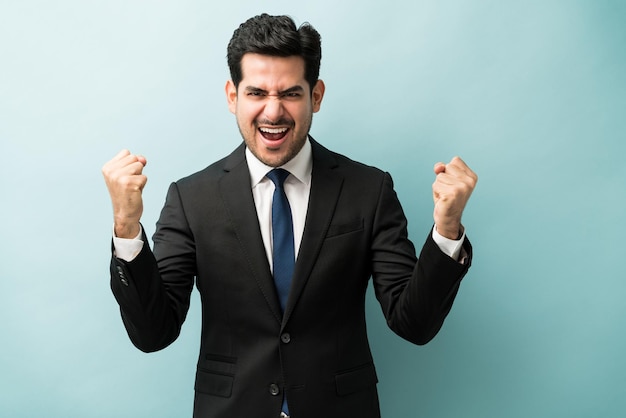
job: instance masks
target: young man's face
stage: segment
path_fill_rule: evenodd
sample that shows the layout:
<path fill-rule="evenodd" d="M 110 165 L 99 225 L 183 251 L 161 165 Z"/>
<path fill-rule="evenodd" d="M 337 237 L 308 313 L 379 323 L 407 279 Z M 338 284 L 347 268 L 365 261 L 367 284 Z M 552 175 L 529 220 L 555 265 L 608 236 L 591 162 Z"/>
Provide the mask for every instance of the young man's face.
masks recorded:
<path fill-rule="evenodd" d="M 318 81 L 312 91 L 304 77 L 304 59 L 298 56 L 279 57 L 248 53 L 241 59 L 242 79 L 237 88 L 230 79 L 225 86 L 226 94 L 230 111 L 235 114 L 240 132 L 247 146 L 256 157 L 268 166 L 277 167 L 289 161 L 300 151 L 306 140 L 312 121 L 312 114 L 320 109 L 325 87 L 322 81 Z"/>

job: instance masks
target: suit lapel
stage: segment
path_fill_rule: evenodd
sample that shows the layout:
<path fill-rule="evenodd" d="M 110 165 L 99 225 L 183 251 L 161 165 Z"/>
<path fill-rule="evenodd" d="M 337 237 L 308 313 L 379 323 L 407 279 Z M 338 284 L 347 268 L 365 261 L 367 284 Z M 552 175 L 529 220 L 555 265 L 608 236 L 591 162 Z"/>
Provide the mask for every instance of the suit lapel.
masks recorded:
<path fill-rule="evenodd" d="M 245 255 L 247 263 L 257 284 L 260 288 L 271 310 L 278 322 L 281 322 L 281 311 L 261 234 L 251 189 L 249 169 L 245 160 L 245 147 L 242 143 L 226 160 L 224 167 L 225 172 L 219 183 L 221 196 L 228 211 L 239 242 Z"/>
<path fill-rule="evenodd" d="M 322 245 L 331 222 L 343 183 L 343 177 L 334 170 L 337 166 L 336 158 L 330 152 L 311 138 L 313 158 L 312 180 L 308 208 L 303 235 L 294 270 L 294 276 L 282 324 L 286 324 L 301 294 L 305 287 L 313 267 L 317 260 Z"/>

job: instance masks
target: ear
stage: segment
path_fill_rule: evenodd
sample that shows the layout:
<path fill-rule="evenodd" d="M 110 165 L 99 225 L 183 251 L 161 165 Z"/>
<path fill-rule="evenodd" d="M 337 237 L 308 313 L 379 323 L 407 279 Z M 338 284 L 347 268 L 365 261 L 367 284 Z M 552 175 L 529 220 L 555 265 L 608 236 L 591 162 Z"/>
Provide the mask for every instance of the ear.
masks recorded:
<path fill-rule="evenodd" d="M 322 80 L 318 80 L 312 92 L 312 101 L 313 113 L 317 113 L 320 109 L 324 94 L 325 90 L 325 85 Z"/>
<path fill-rule="evenodd" d="M 237 105 L 237 89 L 232 80 L 228 80 L 225 86 L 225 90 L 228 106 L 231 113 L 235 114 Z"/>

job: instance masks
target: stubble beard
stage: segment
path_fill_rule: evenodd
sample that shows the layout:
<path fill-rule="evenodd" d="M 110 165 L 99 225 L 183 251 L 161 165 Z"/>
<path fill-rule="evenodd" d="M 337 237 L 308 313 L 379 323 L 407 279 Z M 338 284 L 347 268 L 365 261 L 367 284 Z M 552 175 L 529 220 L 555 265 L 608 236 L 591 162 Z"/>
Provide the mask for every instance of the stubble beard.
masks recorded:
<path fill-rule="evenodd" d="M 312 113 L 306 122 L 304 133 L 299 137 L 290 142 L 283 145 L 287 145 L 284 155 L 271 155 L 275 158 L 269 158 L 263 155 L 262 154 L 257 147 L 256 135 L 259 134 L 257 121 L 254 124 L 254 130 L 250 133 L 250 137 L 249 139 L 239 123 L 237 124 L 241 135 L 248 148 L 257 159 L 266 165 L 272 167 L 278 167 L 282 166 L 294 158 L 300 151 L 306 142 L 312 122 Z M 291 122 L 290 130 L 293 130 L 295 124 Z M 268 149 L 271 154 L 273 151 Z"/>

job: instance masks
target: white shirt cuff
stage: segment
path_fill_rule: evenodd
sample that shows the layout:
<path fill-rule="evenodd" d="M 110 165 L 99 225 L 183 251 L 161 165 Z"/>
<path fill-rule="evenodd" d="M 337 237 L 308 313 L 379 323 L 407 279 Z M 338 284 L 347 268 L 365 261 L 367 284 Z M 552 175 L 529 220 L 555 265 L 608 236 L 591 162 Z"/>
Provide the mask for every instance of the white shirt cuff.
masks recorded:
<path fill-rule="evenodd" d="M 142 235 L 142 228 L 140 224 L 140 230 L 138 235 L 134 238 L 129 239 L 116 237 L 113 229 L 113 238 L 114 256 L 123 260 L 127 262 L 134 260 L 141 251 L 144 244 L 143 240 L 140 239 Z"/>
<path fill-rule="evenodd" d="M 459 261 L 459 257 L 461 253 L 462 247 L 463 242 L 465 238 L 465 231 L 463 228 L 463 233 L 459 240 L 452 240 L 442 236 L 437 231 L 436 226 L 434 226 L 432 232 L 432 237 L 433 239 L 440 249 L 444 253 L 456 261 Z"/>

